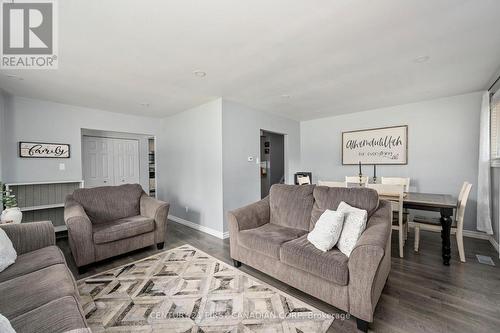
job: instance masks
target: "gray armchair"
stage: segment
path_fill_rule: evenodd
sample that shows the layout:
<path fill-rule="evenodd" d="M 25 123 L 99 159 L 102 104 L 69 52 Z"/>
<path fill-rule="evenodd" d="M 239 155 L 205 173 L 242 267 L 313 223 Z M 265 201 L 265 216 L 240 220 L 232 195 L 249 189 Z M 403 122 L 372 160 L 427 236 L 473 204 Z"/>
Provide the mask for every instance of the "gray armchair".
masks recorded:
<path fill-rule="evenodd" d="M 79 268 L 88 264 L 131 251 L 156 244 L 159 249 L 163 248 L 165 238 L 169 204 L 149 197 L 138 184 L 127 184 L 119 186 L 111 186 L 77 190 L 66 198 L 64 218 L 68 231 L 68 236 L 70 248 L 76 263 Z"/>

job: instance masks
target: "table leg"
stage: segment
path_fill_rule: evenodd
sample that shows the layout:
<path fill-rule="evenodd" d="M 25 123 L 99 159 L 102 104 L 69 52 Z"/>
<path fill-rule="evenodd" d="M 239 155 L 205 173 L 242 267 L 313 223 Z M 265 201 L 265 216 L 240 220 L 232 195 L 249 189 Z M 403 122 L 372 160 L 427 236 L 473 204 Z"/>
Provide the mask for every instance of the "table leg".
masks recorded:
<path fill-rule="evenodd" d="M 452 219 L 447 213 L 442 212 L 441 215 L 441 219 L 440 219 L 442 227 L 441 235 L 442 241 L 442 252 L 443 264 L 447 266 L 450 265 L 451 252 L 450 235 L 451 231 Z"/>

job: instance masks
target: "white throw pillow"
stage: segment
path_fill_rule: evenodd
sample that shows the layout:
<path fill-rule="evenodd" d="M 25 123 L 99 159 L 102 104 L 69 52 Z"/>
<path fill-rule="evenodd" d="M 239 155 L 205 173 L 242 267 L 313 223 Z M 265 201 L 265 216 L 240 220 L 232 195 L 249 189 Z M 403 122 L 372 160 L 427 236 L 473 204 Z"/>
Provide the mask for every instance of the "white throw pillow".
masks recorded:
<path fill-rule="evenodd" d="M 308 241 L 312 243 L 315 247 L 324 252 L 325 252 L 333 248 L 338 241 L 341 234 L 344 221 L 344 213 L 336 211 L 330 210 L 326 210 L 320 217 L 316 223 L 312 231 L 307 236 Z"/>
<path fill-rule="evenodd" d="M 365 230 L 367 221 L 367 211 L 353 207 L 342 201 L 337 208 L 337 212 L 342 212 L 345 216 L 344 224 L 340 238 L 337 244 L 338 249 L 348 257 L 349 257 L 363 231 Z"/>
<path fill-rule="evenodd" d="M 0 313 L 0 332 L 3 333 L 16 333 L 14 329 L 12 327 L 8 319 L 2 315 Z"/>
<path fill-rule="evenodd" d="M 17 257 L 17 254 L 10 239 L 8 237 L 4 230 L 0 228 L 0 273 L 4 270 L 9 266 L 14 263 Z"/>

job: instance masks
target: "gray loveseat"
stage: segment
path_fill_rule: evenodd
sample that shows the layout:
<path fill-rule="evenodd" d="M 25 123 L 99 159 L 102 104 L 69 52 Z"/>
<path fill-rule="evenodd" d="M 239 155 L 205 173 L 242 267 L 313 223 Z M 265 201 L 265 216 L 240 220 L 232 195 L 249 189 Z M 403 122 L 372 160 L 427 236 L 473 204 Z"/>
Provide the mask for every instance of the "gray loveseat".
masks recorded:
<path fill-rule="evenodd" d="M 236 267 L 242 262 L 349 313 L 357 318 L 358 329 L 367 331 L 369 322 L 373 322 L 373 313 L 389 274 L 391 262 L 391 209 L 390 202 L 379 200 L 376 190 L 361 188 L 333 188 L 310 185 L 286 185 L 281 184 L 272 186 L 269 196 L 260 201 L 229 213 L 230 252 Z M 366 229 L 361 236 L 349 258 L 336 248 L 326 252 L 320 251 L 307 241 L 307 233 L 312 229 L 322 213 L 327 209 L 336 209 L 341 201 L 368 211 L 369 218 Z"/>
<path fill-rule="evenodd" d="M 11 240 L 18 255 L 16 262 L 0 273 L 0 313 L 9 319 L 13 327 L 17 333 L 57 333 L 69 331 L 76 332 L 88 332 L 84 313 L 79 303 L 79 296 L 75 281 L 66 264 L 63 254 L 55 244 L 55 235 L 53 226 L 50 221 L 3 225 L 1 227 Z"/>
<path fill-rule="evenodd" d="M 128 184 L 119 186 L 110 186 L 76 190 L 66 198 L 64 218 L 68 231 L 69 245 L 77 266 L 81 268 L 91 263 L 131 251 L 156 244 L 159 248 L 163 248 L 166 232 L 169 204 L 150 197 L 143 191 L 141 186 L 137 184 Z"/>

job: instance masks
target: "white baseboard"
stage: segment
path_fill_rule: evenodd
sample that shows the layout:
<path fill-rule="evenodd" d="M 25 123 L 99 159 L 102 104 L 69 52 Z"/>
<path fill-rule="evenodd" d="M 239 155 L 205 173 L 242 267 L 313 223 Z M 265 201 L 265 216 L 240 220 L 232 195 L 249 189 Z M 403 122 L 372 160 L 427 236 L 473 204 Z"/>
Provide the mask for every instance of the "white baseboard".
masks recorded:
<path fill-rule="evenodd" d="M 496 250 L 496 251 L 500 253 L 499 249 L 499 245 L 497 241 L 496 240 L 493 235 L 491 236 L 490 236 L 489 240 L 490 242 Z"/>
<path fill-rule="evenodd" d="M 483 232 L 466 230 L 463 230 L 463 236 L 466 237 L 474 238 L 479 239 L 490 240 L 491 235 L 487 234 Z"/>
<path fill-rule="evenodd" d="M 466 237 L 479 239 L 490 240 L 490 235 L 483 232 L 467 230 L 463 230 L 463 236 Z M 409 222 L 409 226 L 410 228 L 414 228 L 414 226 L 413 222 Z M 453 229 L 451 233 L 453 234 L 455 233 Z"/>
<path fill-rule="evenodd" d="M 197 224 L 193 222 L 183 219 L 169 214 L 168 219 L 181 224 L 191 228 L 208 234 L 216 237 L 220 239 L 224 239 L 229 237 L 229 232 L 221 232 L 211 228 Z"/>

